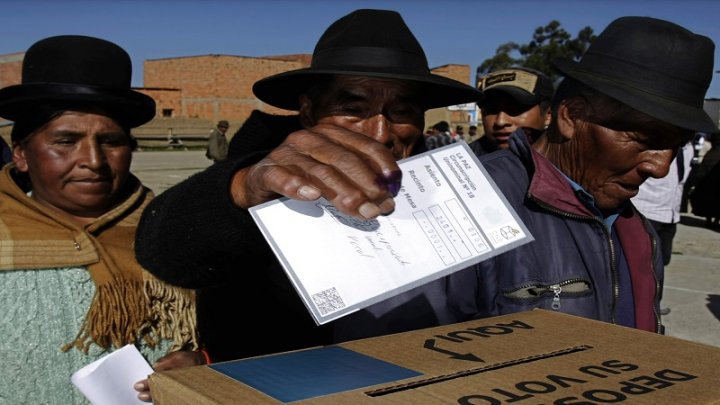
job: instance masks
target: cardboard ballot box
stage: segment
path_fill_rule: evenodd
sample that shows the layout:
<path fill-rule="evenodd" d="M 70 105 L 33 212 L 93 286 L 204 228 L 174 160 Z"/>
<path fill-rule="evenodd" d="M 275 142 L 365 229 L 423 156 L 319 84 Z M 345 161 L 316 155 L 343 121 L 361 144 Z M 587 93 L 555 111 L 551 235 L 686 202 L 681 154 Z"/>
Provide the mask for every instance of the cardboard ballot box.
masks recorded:
<path fill-rule="evenodd" d="M 647 404 L 720 404 L 720 348 L 545 310 L 536 310 L 503 316 L 273 355 L 156 373 L 149 377 L 154 404 L 277 404 L 281 403 L 336 404 L 360 403 L 365 404 L 545 404 L 584 405 L 618 403 Z M 286 336 L 273 338 L 292 338 L 292 330 Z"/>

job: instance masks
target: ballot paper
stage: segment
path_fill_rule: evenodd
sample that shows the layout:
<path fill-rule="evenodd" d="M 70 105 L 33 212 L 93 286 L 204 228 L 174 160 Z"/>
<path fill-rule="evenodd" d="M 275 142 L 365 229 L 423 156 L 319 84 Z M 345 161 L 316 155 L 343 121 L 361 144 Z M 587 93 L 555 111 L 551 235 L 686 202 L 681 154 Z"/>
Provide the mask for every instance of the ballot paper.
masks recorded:
<path fill-rule="evenodd" d="M 400 161 L 399 165 L 403 173 L 401 189 L 395 200 L 396 208 L 393 214 L 372 220 L 363 220 L 345 215 L 324 199 L 309 202 L 282 198 L 250 208 L 250 212 L 317 324 L 321 325 L 423 284 L 474 264 L 533 240 L 532 236 L 481 165 L 466 143 L 459 142 Z"/>
<path fill-rule="evenodd" d="M 87 365 L 74 373 L 71 377 L 72 384 L 94 405 L 147 405 L 148 403 L 137 399 L 138 392 L 132 387 L 135 383 L 148 377 L 154 371 L 134 345 L 129 344 Z"/>

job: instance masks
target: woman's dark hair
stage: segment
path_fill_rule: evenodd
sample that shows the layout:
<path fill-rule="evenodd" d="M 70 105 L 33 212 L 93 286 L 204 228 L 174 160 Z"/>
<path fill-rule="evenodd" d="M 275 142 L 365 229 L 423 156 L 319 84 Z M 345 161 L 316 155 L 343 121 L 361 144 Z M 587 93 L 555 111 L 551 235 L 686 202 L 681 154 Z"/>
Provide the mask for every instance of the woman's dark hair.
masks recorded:
<path fill-rule="evenodd" d="M 28 136 L 52 120 L 69 110 L 94 110 L 95 108 L 85 105 L 76 105 L 72 106 L 65 103 L 59 104 L 46 104 L 35 107 L 32 114 L 27 114 L 22 118 L 13 123 L 11 134 L 11 139 L 14 144 L 27 142 Z M 119 124 L 130 139 L 130 145 L 133 151 L 137 149 L 137 139 L 131 133 L 131 128 L 123 119 L 110 111 L 108 115 Z"/>

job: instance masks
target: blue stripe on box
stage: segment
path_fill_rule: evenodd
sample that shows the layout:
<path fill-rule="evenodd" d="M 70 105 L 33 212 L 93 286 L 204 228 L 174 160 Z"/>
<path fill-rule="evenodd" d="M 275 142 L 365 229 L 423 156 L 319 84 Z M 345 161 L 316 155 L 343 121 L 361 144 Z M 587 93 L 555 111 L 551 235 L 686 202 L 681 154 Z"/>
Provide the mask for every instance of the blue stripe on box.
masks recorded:
<path fill-rule="evenodd" d="M 381 360 L 337 346 L 319 348 L 214 364 L 209 367 L 260 391 L 283 402 L 291 402 L 399 380 L 418 376 L 423 374 Z"/>

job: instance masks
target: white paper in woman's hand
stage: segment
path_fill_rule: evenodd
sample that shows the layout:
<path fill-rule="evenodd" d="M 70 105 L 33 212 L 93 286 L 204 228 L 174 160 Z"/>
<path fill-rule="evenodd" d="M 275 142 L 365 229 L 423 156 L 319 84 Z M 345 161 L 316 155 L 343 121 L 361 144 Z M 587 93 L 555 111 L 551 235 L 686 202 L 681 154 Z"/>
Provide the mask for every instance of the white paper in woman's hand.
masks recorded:
<path fill-rule="evenodd" d="M 153 369 L 139 352 L 134 345 L 127 345 L 122 348 L 111 353 L 80 369 L 72 375 L 71 381 L 93 405 L 130 405 L 134 404 L 143 405 L 148 405 L 137 398 L 138 392 L 132 387 L 135 383 L 146 378 L 153 373 Z"/>

